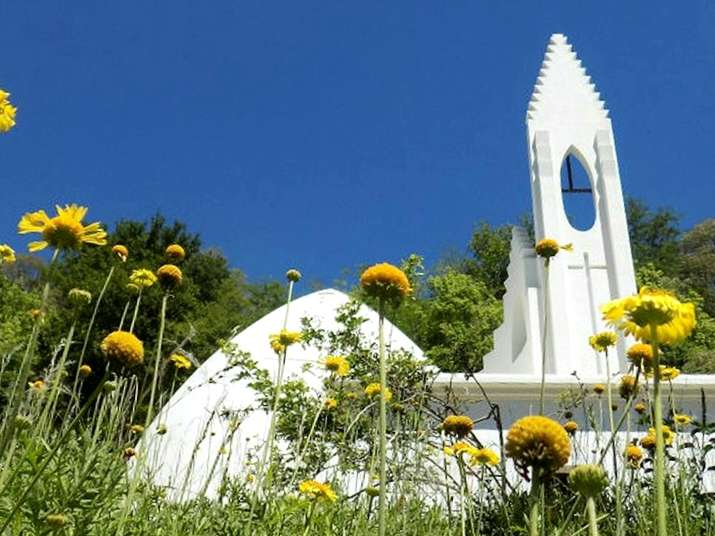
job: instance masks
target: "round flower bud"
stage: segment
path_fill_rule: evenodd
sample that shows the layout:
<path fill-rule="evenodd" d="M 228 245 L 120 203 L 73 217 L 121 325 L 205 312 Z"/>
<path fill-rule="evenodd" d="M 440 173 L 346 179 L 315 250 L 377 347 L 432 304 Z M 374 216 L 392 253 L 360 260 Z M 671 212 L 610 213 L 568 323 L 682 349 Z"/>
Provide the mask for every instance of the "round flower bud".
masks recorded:
<path fill-rule="evenodd" d="M 117 362 L 130 368 L 143 363 L 144 357 L 144 352 L 143 343 L 134 334 L 124 331 L 115 331 L 105 337 L 100 346 L 101 351 L 108 360 Z"/>
<path fill-rule="evenodd" d="M 117 383 L 113 381 L 106 381 L 102 386 L 103 391 L 106 393 L 110 393 L 116 390 L 117 388 Z"/>
<path fill-rule="evenodd" d="M 644 456 L 642 449 L 636 445 L 631 444 L 626 447 L 624 454 L 630 466 L 636 469 L 640 464 Z"/>
<path fill-rule="evenodd" d="M 593 386 L 593 390 L 597 395 L 601 395 L 605 390 L 606 389 L 605 385 L 601 384 L 597 384 Z"/>
<path fill-rule="evenodd" d="M 67 525 L 68 521 L 67 516 L 60 513 L 54 514 L 48 514 L 45 519 L 48 525 L 53 528 L 61 528 Z"/>
<path fill-rule="evenodd" d="M 360 278 L 360 285 L 368 295 L 376 298 L 390 300 L 399 300 L 405 297 L 411 293 L 412 289 L 406 274 L 398 268 L 388 263 L 380 263 L 372 266 L 366 269 L 362 274 Z"/>
<path fill-rule="evenodd" d="M 177 244 L 171 244 L 166 248 L 165 252 L 166 256 L 170 261 L 174 262 L 178 262 L 182 261 L 185 257 L 185 251 L 183 247 Z"/>
<path fill-rule="evenodd" d="M 545 238 L 536 243 L 535 248 L 537 255 L 547 260 L 557 255 L 560 250 L 572 251 L 572 245 L 570 244 L 561 245 L 556 240 L 549 238 Z"/>
<path fill-rule="evenodd" d="M 164 288 L 169 289 L 179 286 L 182 282 L 183 276 L 181 270 L 176 266 L 172 264 L 165 264 L 158 269 L 156 274 L 160 283 Z"/>
<path fill-rule="evenodd" d="M 571 443 L 567 433 L 557 421 L 544 416 L 528 416 L 515 421 L 508 433 L 505 448 L 506 455 L 514 460 L 517 465 L 523 468 L 528 467 L 538 468 L 549 473 L 554 472 L 567 463 L 571 452 Z"/>
<path fill-rule="evenodd" d="M 638 391 L 638 387 L 636 377 L 629 375 L 624 375 L 621 379 L 619 386 L 619 391 L 620 395 L 623 399 L 627 400 L 635 395 Z"/>
<path fill-rule="evenodd" d="M 584 464 L 576 467 L 569 473 L 569 482 L 572 488 L 581 495 L 586 498 L 596 498 L 608 485 L 608 479 L 605 470 L 600 465 L 592 464 Z"/>
<path fill-rule="evenodd" d="M 76 288 L 72 288 L 68 293 L 68 297 L 71 303 L 80 306 L 86 305 L 92 302 L 92 294 L 88 291 L 82 289 Z"/>
<path fill-rule="evenodd" d="M 563 426 L 567 433 L 571 435 L 575 434 L 575 433 L 578 429 L 578 424 L 574 421 L 569 421 L 563 424 Z"/>
<path fill-rule="evenodd" d="M 647 409 L 646 404 L 642 402 L 639 402 L 634 405 L 634 409 L 637 413 L 641 415 L 645 413 Z"/>
<path fill-rule="evenodd" d="M 649 369 L 652 367 L 653 353 L 651 345 L 642 343 L 636 343 L 627 350 L 627 357 L 635 366 L 644 368 L 645 369 Z"/>
<path fill-rule="evenodd" d="M 366 494 L 370 497 L 377 497 L 380 495 L 380 491 L 378 487 L 370 486 L 368 486 L 365 490 Z"/>
<path fill-rule="evenodd" d="M 295 269 L 291 269 L 286 272 L 286 279 L 290 282 L 298 282 L 302 277 L 302 273 Z"/>
<path fill-rule="evenodd" d="M 92 371 L 91 367 L 86 364 L 82 364 L 84 365 L 80 366 L 79 371 L 80 376 L 81 376 L 85 378 L 91 375 Z"/>
<path fill-rule="evenodd" d="M 126 246 L 119 244 L 116 245 L 112 247 L 112 251 L 122 262 L 126 262 L 128 258 L 128 250 Z"/>
<path fill-rule="evenodd" d="M 442 427 L 445 433 L 450 435 L 454 435 L 461 438 L 467 436 L 472 431 L 474 424 L 473 420 L 468 415 L 449 415 L 443 420 Z"/>

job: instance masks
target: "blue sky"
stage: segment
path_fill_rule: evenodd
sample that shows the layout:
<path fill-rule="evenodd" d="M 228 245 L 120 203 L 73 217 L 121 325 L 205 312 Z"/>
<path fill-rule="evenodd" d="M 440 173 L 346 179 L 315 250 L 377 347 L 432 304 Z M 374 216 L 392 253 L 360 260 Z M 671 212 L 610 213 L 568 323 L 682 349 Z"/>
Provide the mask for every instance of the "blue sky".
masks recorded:
<path fill-rule="evenodd" d="M 625 193 L 681 212 L 686 227 L 713 215 L 715 154 L 715 3 L 688 1 L 686 10 L 671 2 L 325 2 L 172 1 L 60 2 L 5 0 L 0 7 L 1 82 L 19 108 L 17 128 L 0 139 L 2 197 L 0 240 L 22 248 L 28 240 L 14 234 L 21 213 L 72 201 L 90 206 L 90 220 L 145 219 L 157 211 L 183 221 L 254 279 L 278 277 L 289 267 L 299 267 L 307 277 L 329 283 L 348 267 L 420 253 L 431 263 L 447 250 L 464 250 L 476 221 L 485 220 L 496 225 L 515 221 L 530 208 L 524 114 L 550 33 L 567 33 L 611 110 Z"/>

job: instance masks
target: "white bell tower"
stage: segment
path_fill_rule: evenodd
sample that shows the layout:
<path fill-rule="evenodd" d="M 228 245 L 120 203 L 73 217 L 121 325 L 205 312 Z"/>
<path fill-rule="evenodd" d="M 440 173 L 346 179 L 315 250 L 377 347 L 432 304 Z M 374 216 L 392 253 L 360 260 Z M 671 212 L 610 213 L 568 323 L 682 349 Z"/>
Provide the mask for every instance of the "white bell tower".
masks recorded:
<path fill-rule="evenodd" d="M 504 322 L 495 332 L 494 350 L 484 358 L 484 373 L 541 374 L 542 335 L 546 329 L 546 374 L 564 375 L 575 372 L 583 378 L 605 374 L 604 358 L 596 356 L 588 344 L 588 336 L 606 328 L 601 320 L 600 306 L 609 300 L 635 293 L 635 277 L 611 122 L 604 105 L 571 46 L 563 34 L 554 34 L 550 40 L 528 109 L 526 121 L 535 235 L 536 240 L 552 238 L 563 244 L 572 243 L 573 252 L 562 251 L 551 260 L 547 281 L 542 259 L 537 257 L 523 229 L 514 228 L 510 262 L 504 302 Z M 592 228 L 583 231 L 572 227 L 565 210 L 560 171 L 567 156 L 577 159 L 588 175 L 596 217 Z M 622 342 L 617 352 L 611 352 L 611 369 L 614 373 L 625 366 L 625 346 Z"/>

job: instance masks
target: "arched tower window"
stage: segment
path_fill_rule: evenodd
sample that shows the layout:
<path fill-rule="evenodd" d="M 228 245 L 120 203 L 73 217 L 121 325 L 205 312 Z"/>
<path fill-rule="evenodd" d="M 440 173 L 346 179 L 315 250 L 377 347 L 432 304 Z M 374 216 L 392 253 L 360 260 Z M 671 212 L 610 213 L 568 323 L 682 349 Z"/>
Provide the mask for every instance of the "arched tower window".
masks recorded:
<path fill-rule="evenodd" d="M 564 209 L 568 220 L 573 228 L 583 231 L 590 229 L 594 224 L 596 219 L 595 204 L 589 175 L 578 157 L 573 151 L 569 151 L 563 161 L 560 172 L 562 189 L 562 194 Z"/>

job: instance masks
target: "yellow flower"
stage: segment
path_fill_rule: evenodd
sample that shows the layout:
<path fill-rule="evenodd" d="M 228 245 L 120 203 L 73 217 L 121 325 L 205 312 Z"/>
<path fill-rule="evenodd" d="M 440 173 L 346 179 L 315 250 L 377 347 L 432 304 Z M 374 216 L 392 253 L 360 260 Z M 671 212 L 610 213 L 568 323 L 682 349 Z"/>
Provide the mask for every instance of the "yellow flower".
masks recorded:
<path fill-rule="evenodd" d="M 176 369 L 180 370 L 185 369 L 183 370 L 188 370 L 192 368 L 192 363 L 190 359 L 183 355 L 176 353 L 169 356 L 169 361 L 173 364 Z"/>
<path fill-rule="evenodd" d="M 379 394 L 384 391 L 384 397 L 386 402 L 389 402 L 392 398 L 392 391 L 388 388 L 382 389 L 380 383 L 372 383 L 367 385 L 364 391 L 369 398 L 373 398 L 375 395 Z"/>
<path fill-rule="evenodd" d="M 589 337 L 589 344 L 595 351 L 600 352 L 604 352 L 607 348 L 615 345 L 617 341 L 617 335 L 614 333 L 609 331 L 605 331 Z"/>
<path fill-rule="evenodd" d="M 411 293 L 412 289 L 406 274 L 401 270 L 395 266 L 388 263 L 380 263 L 367 268 L 362 274 L 360 278 L 360 285 L 368 295 L 382 299 L 397 300 L 403 298 Z"/>
<path fill-rule="evenodd" d="M 467 455 L 472 456 L 476 455 L 479 449 L 463 441 L 457 441 L 450 447 L 448 446 L 443 449 L 445 454 L 450 456 L 454 456 Z"/>
<path fill-rule="evenodd" d="M 593 387 L 593 391 L 598 395 L 602 394 L 605 391 L 606 387 L 602 384 L 595 384 Z"/>
<path fill-rule="evenodd" d="M 302 332 L 295 332 L 284 329 L 278 333 L 269 335 L 269 339 L 271 347 L 276 353 L 281 354 L 287 349 L 287 347 L 298 342 L 302 339 Z"/>
<path fill-rule="evenodd" d="M 688 337 L 696 325 L 694 304 L 690 303 L 683 304 L 671 294 L 665 291 L 643 287 L 637 295 L 611 301 L 602 307 L 604 318 L 608 323 L 643 342 L 653 342 L 671 344 L 676 344 Z M 654 338 L 651 329 L 655 329 L 655 341 L 650 339 Z"/>
<path fill-rule="evenodd" d="M 157 277 L 151 270 L 142 268 L 142 269 L 134 269 L 129 277 L 130 284 L 132 284 L 139 288 L 147 288 L 151 286 L 157 282 Z"/>
<path fill-rule="evenodd" d="M 324 401 L 323 406 L 323 407 L 326 411 L 330 411 L 336 408 L 338 404 L 336 399 L 332 398 L 329 398 Z"/>
<path fill-rule="evenodd" d="M 636 343 L 627 350 L 627 357 L 635 366 L 643 368 L 647 370 L 652 366 L 653 356 L 652 348 L 650 344 Z"/>
<path fill-rule="evenodd" d="M 294 283 L 299 281 L 302 277 L 302 274 L 297 270 L 295 269 L 291 269 L 286 272 L 286 278 L 289 282 L 293 282 Z"/>
<path fill-rule="evenodd" d="M 549 238 L 544 238 L 536 244 L 535 248 L 537 255 L 543 258 L 548 259 L 557 255 L 560 250 L 573 251 L 572 244 L 560 245 L 556 240 Z"/>
<path fill-rule="evenodd" d="M 5 244 L 0 244 L 0 265 L 5 263 L 10 264 L 16 262 L 15 251 L 9 245 Z"/>
<path fill-rule="evenodd" d="M 622 398 L 627 400 L 635 395 L 638 391 L 638 387 L 637 382 L 635 377 L 631 375 L 625 375 L 621 377 L 619 388 L 619 393 Z"/>
<path fill-rule="evenodd" d="M 492 450 L 488 448 L 479 448 L 473 453 L 471 453 L 470 460 L 471 465 L 495 465 L 499 464 L 500 459 L 498 454 Z"/>
<path fill-rule="evenodd" d="M 564 428 L 556 421 L 544 416 L 528 416 L 515 421 L 508 433 L 505 448 L 506 455 L 514 460 L 517 466 L 538 468 L 548 472 L 554 472 L 567 463 L 571 452 L 571 442 Z"/>
<path fill-rule="evenodd" d="M 171 261 L 176 262 L 182 261 L 185 257 L 185 251 L 183 247 L 177 244 L 171 244 L 166 248 L 165 253 L 166 257 Z"/>
<path fill-rule="evenodd" d="M 674 414 L 673 416 L 673 420 L 677 425 L 682 426 L 686 426 L 692 423 L 692 417 L 686 414 Z"/>
<path fill-rule="evenodd" d="M 38 392 L 42 391 L 46 388 L 46 384 L 44 380 L 42 379 L 38 379 L 36 380 L 28 383 L 28 385 L 33 391 Z"/>
<path fill-rule="evenodd" d="M 17 110 L 17 108 L 12 105 L 8 99 L 11 94 L 0 89 L 0 132 L 6 133 L 16 125 L 15 119 Z"/>
<path fill-rule="evenodd" d="M 129 429 L 131 434 L 140 434 L 144 432 L 144 426 L 143 426 L 139 424 L 133 424 L 135 425 L 131 425 Z"/>
<path fill-rule="evenodd" d="M 126 262 L 128 258 L 128 250 L 126 246 L 119 244 L 112 246 L 112 251 L 122 262 Z"/>
<path fill-rule="evenodd" d="M 156 274 L 161 285 L 167 289 L 176 287 L 182 283 L 183 276 L 181 270 L 176 266 L 172 264 L 165 264 L 158 269 Z"/>
<path fill-rule="evenodd" d="M 640 443 L 643 448 L 650 450 L 655 448 L 656 444 L 656 439 L 655 434 L 651 435 L 649 434 L 640 439 Z"/>
<path fill-rule="evenodd" d="M 349 372 L 350 368 L 349 363 L 345 357 L 335 355 L 337 356 L 329 356 L 325 358 L 324 365 L 327 370 L 341 377 L 345 377 Z"/>
<path fill-rule="evenodd" d="M 666 425 L 662 425 L 662 429 L 664 444 L 668 445 L 672 444 L 676 434 L 672 431 L 670 427 Z M 656 434 L 655 427 L 648 428 L 648 435 L 652 436 L 655 440 Z"/>
<path fill-rule="evenodd" d="M 631 444 L 626 447 L 624 454 L 631 467 L 638 468 L 644 456 L 642 449 L 636 445 Z"/>
<path fill-rule="evenodd" d="M 568 434 L 573 435 L 578 429 L 578 424 L 574 421 L 567 421 L 563 426 L 564 429 Z"/>
<path fill-rule="evenodd" d="M 34 233 L 41 233 L 43 240 L 29 243 L 29 249 L 32 252 L 38 251 L 50 246 L 60 249 L 77 249 L 84 243 L 99 245 L 106 245 L 106 233 L 97 222 L 85 226 L 81 223 L 87 212 L 87 208 L 72 204 L 64 207 L 56 206 L 57 216 L 50 218 L 43 209 L 33 213 L 27 213 L 23 216 L 18 224 L 18 230 L 19 234 Z"/>
<path fill-rule="evenodd" d="M 327 500 L 331 502 L 335 502 L 337 498 L 336 494 L 332 489 L 329 483 L 323 483 L 313 480 L 307 480 L 300 483 L 298 487 L 299 491 L 310 499 L 319 500 Z"/>
<path fill-rule="evenodd" d="M 137 451 L 133 448 L 132 447 L 128 447 L 123 450 L 123 456 L 125 460 L 129 460 L 131 458 L 136 456 L 137 455 Z"/>
<path fill-rule="evenodd" d="M 85 377 L 85 378 L 91 375 L 92 371 L 91 367 L 86 364 L 82 364 L 84 365 L 80 366 L 79 371 L 80 376 Z"/>
<path fill-rule="evenodd" d="M 660 371 L 660 376 L 662 380 L 667 381 L 672 381 L 680 375 L 680 370 L 674 367 L 669 367 L 661 366 Z"/>
<path fill-rule="evenodd" d="M 133 334 L 125 331 L 114 331 L 105 337 L 100 346 L 101 351 L 107 359 L 116 361 L 128 367 L 132 367 L 139 364 L 143 363 L 144 353 L 143 343 Z"/>
<path fill-rule="evenodd" d="M 468 415 L 449 415 L 443 420 L 442 427 L 445 433 L 451 435 L 455 435 L 458 437 L 465 437 L 472 431 L 474 424 L 473 420 Z"/>
<path fill-rule="evenodd" d="M 645 413 L 645 412 L 647 408 L 644 402 L 639 402 L 634 405 L 634 409 L 637 413 L 641 414 Z"/>

